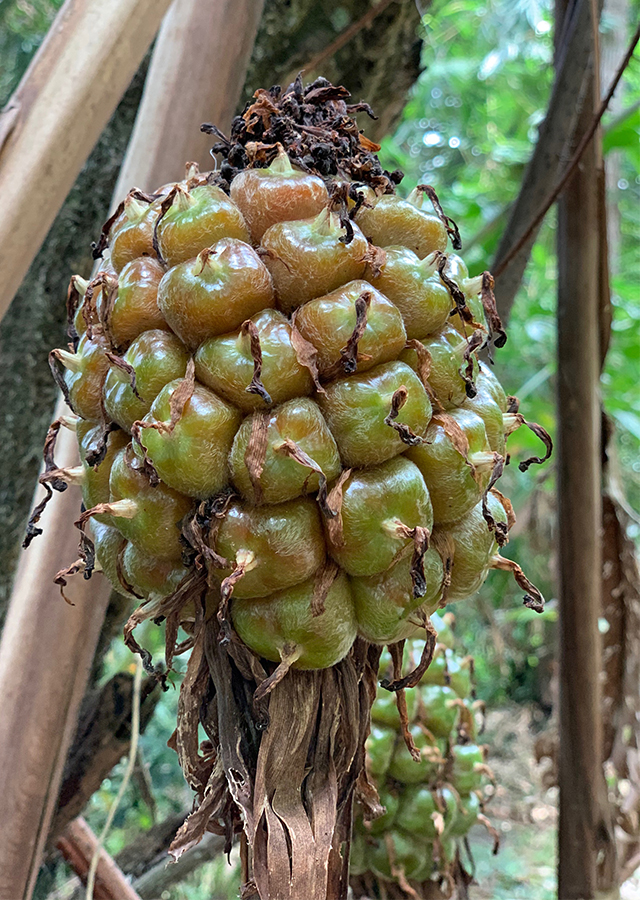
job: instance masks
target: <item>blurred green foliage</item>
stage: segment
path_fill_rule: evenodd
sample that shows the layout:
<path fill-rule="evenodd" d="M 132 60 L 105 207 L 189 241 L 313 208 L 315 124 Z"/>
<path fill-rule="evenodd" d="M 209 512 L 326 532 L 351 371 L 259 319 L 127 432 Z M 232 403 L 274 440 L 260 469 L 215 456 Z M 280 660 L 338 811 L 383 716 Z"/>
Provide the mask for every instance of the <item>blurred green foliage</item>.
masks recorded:
<path fill-rule="evenodd" d="M 26 69 L 33 55 L 45 36 L 56 12 L 62 5 L 63 0 L 0 0 L 0 108 L 6 103 Z"/>

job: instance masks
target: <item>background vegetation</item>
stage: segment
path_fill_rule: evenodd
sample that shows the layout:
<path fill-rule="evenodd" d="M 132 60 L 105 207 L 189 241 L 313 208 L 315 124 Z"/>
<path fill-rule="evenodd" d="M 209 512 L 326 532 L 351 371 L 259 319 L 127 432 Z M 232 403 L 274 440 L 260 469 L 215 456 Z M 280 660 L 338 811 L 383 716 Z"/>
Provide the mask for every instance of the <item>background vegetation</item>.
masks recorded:
<path fill-rule="evenodd" d="M 423 17 L 423 73 L 412 91 L 396 132 L 384 139 L 381 156 L 387 169 L 401 168 L 406 174 L 403 191 L 424 180 L 435 187 L 448 213 L 461 225 L 464 256 L 473 275 L 489 266 L 544 115 L 552 78 L 552 2 L 541 0 L 436 0 Z M 512 497 L 519 520 L 507 553 L 527 562 L 527 572 L 551 601 L 542 617 L 523 609 L 513 584 L 504 573 L 494 573 L 475 601 L 456 607 L 457 631 L 463 645 L 476 659 L 479 696 L 494 710 L 510 703 L 533 705 L 539 722 L 552 711 L 556 610 L 554 552 L 554 473 L 552 465 L 523 475 L 512 465 L 505 474 L 505 492 Z M 637 60 L 628 69 L 614 110 L 604 118 L 604 147 L 610 171 L 608 200 L 611 212 L 613 335 L 602 383 L 605 408 L 616 428 L 613 474 L 640 536 L 640 341 L 640 255 L 640 67 Z M 542 228 L 508 325 L 509 342 L 498 354 L 495 371 L 509 392 L 520 397 L 525 415 L 555 433 L 555 274 L 554 219 L 550 214 Z M 165 745 L 175 722 L 176 690 L 170 690 L 160 701 L 153 720 L 142 739 L 141 769 L 115 822 L 107 847 L 114 854 L 151 823 L 188 806 L 190 798 L 173 753 Z M 0 105 L 7 100 L 46 31 L 62 0 L 0 0 Z M 167 893 L 166 900 L 197 900 L 212 896 L 215 882 L 220 896 L 235 896 L 235 885 L 217 862 L 202 870 L 196 878 Z M 99 831 L 122 774 L 117 768 L 92 800 L 86 818 Z M 509 850 L 492 865 L 504 867 L 504 882 L 496 882 L 493 896 L 517 896 L 509 869 L 519 857 Z M 132 664 L 130 655 L 117 638 L 107 658 L 103 679 Z M 523 431 L 509 439 L 514 460 L 538 449 L 535 437 Z M 620 24 L 607 17 L 606 7 L 601 30 L 603 41 L 614 38 Z M 553 878 L 541 881 L 536 897 L 552 896 Z M 640 2 L 635 0 L 626 7 L 628 23 L 638 19 Z M 551 838 L 542 844 L 544 857 L 552 845 Z M 480 847 L 481 872 L 488 870 Z M 142 776 L 146 767 L 151 795 Z M 147 642 L 160 639 L 149 631 Z"/>

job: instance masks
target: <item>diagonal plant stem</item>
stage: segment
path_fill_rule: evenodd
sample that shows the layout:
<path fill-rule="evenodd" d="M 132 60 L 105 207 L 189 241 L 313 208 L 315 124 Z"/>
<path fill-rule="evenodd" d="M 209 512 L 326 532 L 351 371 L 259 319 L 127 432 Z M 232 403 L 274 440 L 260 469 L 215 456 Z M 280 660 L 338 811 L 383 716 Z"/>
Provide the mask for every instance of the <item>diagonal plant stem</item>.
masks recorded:
<path fill-rule="evenodd" d="M 563 160 L 574 134 L 590 68 L 592 45 L 591 0 L 575 0 L 557 45 L 559 61 L 545 119 L 539 128 L 539 137 L 528 164 L 518 195 L 514 202 L 494 259 L 493 270 L 497 269 L 539 209 L 561 170 Z M 535 235 L 533 235 L 497 280 L 496 292 L 499 314 L 506 321 L 523 276 Z M 603 6 L 603 0 L 597 0 L 598 11 Z"/>
<path fill-rule="evenodd" d="M 610 102 L 621 78 L 633 55 L 635 49 L 640 39 L 640 24 L 631 41 L 627 51 L 606 94 L 593 118 L 590 126 L 583 136 L 562 176 L 526 230 L 518 241 L 496 267 L 494 274 L 496 278 L 504 272 L 511 262 L 520 252 L 538 229 L 546 214 L 562 192 L 580 161 L 587 147 L 591 141 Z"/>

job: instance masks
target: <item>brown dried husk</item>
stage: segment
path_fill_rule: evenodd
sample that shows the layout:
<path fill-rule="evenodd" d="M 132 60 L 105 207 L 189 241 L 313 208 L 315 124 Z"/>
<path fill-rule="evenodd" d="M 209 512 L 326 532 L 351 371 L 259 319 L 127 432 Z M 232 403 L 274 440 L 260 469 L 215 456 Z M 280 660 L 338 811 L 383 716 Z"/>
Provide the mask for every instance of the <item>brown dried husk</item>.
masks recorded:
<path fill-rule="evenodd" d="M 369 730 L 370 710 L 375 697 L 380 649 L 358 639 L 345 659 L 331 668 L 309 671 L 290 669 L 259 704 L 254 703 L 255 690 L 270 676 L 264 665 L 234 634 L 226 641 L 215 614 L 200 619 L 180 693 L 177 730 L 172 741 L 186 778 L 196 795 L 196 806 L 177 834 L 169 851 L 177 859 L 209 831 L 226 835 L 229 850 L 234 836 L 243 830 L 246 841 L 242 896 L 289 900 L 297 898 L 341 898 L 347 896 L 349 851 L 354 800 L 364 780 L 364 744 Z M 209 739 L 199 747 L 198 730 L 201 723 Z M 369 786 L 369 803 L 378 801 L 374 789 Z M 204 606 L 204 593 L 200 587 L 199 602 Z M 162 604 L 152 615 L 162 615 Z"/>

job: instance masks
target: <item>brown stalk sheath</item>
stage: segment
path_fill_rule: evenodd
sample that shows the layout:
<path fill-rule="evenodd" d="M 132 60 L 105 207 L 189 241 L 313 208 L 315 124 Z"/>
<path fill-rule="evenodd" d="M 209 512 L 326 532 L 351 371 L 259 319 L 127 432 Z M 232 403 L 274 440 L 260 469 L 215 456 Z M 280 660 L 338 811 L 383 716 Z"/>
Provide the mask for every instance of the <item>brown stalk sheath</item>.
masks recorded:
<path fill-rule="evenodd" d="M 70 822 L 55 844 L 57 848 L 85 885 L 91 861 L 98 846 L 97 838 L 83 817 L 80 816 Z M 101 847 L 99 855 L 94 891 L 94 900 L 142 900 L 110 855 Z"/>

